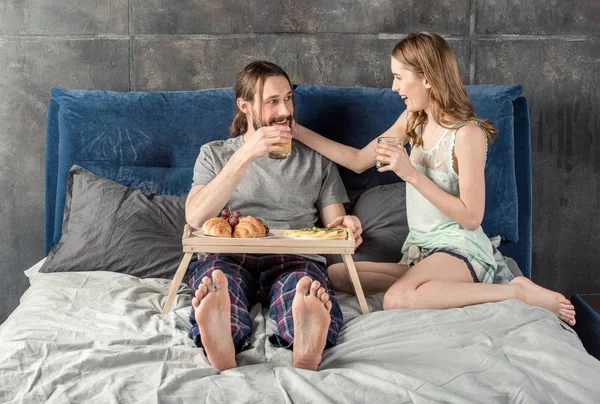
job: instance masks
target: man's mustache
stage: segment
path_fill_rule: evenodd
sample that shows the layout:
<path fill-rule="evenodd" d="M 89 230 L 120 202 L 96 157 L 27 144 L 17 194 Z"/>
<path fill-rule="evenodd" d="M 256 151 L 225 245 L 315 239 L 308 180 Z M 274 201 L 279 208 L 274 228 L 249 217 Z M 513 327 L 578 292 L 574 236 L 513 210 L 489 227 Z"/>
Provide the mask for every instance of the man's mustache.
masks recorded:
<path fill-rule="evenodd" d="M 275 117 L 271 118 L 268 122 L 268 126 L 270 126 L 284 119 L 287 120 L 288 124 L 288 126 L 291 126 L 292 119 L 292 115 L 291 114 L 285 117 Z"/>

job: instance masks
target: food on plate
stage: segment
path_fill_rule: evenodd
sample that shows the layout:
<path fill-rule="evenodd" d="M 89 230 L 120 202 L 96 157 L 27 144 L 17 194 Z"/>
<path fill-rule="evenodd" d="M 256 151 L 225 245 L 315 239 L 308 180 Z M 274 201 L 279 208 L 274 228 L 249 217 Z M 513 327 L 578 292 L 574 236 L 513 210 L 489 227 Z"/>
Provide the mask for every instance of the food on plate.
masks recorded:
<path fill-rule="evenodd" d="M 220 237 L 232 238 L 232 229 L 229 223 L 224 219 L 220 217 L 216 217 L 207 220 L 202 226 L 201 231 L 204 235 Z"/>
<path fill-rule="evenodd" d="M 263 223 L 261 219 L 256 219 L 259 220 L 264 227 L 265 229 L 266 234 L 268 234 L 270 230 L 269 231 L 269 227 L 265 224 Z"/>
<path fill-rule="evenodd" d="M 201 229 L 201 233 L 208 236 L 223 237 L 229 238 L 233 237 L 238 238 L 256 238 L 265 237 L 269 232 L 269 228 L 260 219 L 249 216 L 243 216 L 239 210 L 237 210 L 231 213 L 230 209 L 223 209 L 219 217 L 208 219 L 203 225 Z"/>
<path fill-rule="evenodd" d="M 220 216 L 227 221 L 230 225 L 233 230 L 237 225 L 239 221 L 239 220 L 242 216 L 241 211 L 237 210 L 232 213 L 231 213 L 230 209 L 226 208 L 221 211 Z"/>
<path fill-rule="evenodd" d="M 262 222 L 258 219 L 251 216 L 245 216 L 240 218 L 238 224 L 234 227 L 233 238 L 255 238 L 264 237 L 267 233 L 265 227 Z"/>
<path fill-rule="evenodd" d="M 298 238 L 306 238 L 329 239 L 346 239 L 346 230 L 343 228 L 325 228 L 314 227 L 310 228 L 305 228 L 298 230 L 284 230 L 284 236 Z"/>

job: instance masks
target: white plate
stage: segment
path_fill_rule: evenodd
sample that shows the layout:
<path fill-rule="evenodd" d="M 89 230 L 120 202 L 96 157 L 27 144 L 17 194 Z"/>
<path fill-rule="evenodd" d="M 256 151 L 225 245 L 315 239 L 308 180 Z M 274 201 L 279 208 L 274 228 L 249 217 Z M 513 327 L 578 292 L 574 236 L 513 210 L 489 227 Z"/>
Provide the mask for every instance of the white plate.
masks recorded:
<path fill-rule="evenodd" d="M 202 234 L 200 230 L 198 230 L 192 233 L 195 236 L 207 238 L 220 239 L 224 240 L 233 239 L 233 237 L 229 238 L 225 237 L 221 237 L 206 235 Z M 267 238 L 276 236 L 271 232 L 262 237 L 259 238 Z"/>

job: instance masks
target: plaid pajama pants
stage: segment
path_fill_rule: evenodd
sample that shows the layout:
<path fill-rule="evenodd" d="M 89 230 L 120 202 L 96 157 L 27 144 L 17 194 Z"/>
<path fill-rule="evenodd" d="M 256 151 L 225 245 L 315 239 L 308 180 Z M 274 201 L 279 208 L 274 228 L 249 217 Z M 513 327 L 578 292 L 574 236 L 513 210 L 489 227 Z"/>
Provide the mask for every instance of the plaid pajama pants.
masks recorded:
<path fill-rule="evenodd" d="M 270 342 L 275 346 L 291 348 L 294 340 L 294 325 L 292 313 L 292 306 L 297 282 L 305 275 L 317 280 L 324 286 L 332 301 L 331 321 L 328 331 L 326 348 L 336 344 L 339 331 L 343 322 L 343 317 L 334 291 L 330 287 L 325 264 L 296 255 L 271 254 L 267 255 L 245 254 L 211 254 L 191 263 L 188 269 L 190 289 L 193 297 L 203 277 L 210 277 L 215 269 L 221 270 L 228 279 L 228 286 L 231 303 L 231 328 L 233 340 L 238 353 L 249 347 L 249 336 L 252 326 L 252 319 L 249 312 L 252 305 L 258 302 L 269 302 L 270 308 L 269 315 L 277 324 L 278 333 L 269 337 Z M 193 307 L 190 316 L 191 328 L 189 334 L 197 346 L 201 347 L 201 338 L 198 325 L 195 320 Z"/>

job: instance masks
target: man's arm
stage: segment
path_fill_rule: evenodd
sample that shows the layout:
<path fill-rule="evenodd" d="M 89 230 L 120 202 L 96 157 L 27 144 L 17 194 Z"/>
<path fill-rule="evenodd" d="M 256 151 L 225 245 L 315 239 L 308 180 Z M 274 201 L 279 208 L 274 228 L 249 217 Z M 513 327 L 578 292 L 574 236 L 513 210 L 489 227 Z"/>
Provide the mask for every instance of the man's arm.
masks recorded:
<path fill-rule="evenodd" d="M 340 203 L 336 203 L 327 206 L 320 210 L 320 215 L 323 223 L 328 227 L 335 227 L 340 226 L 351 230 L 355 238 L 355 249 L 362 243 L 362 239 L 361 235 L 362 231 L 362 227 L 360 221 L 356 216 L 346 215 L 344 206 Z"/>
<path fill-rule="evenodd" d="M 251 161 L 248 157 L 243 155 L 238 149 L 232 156 L 217 176 L 207 184 L 194 186 L 190 191 L 186 200 L 185 208 L 186 220 L 188 224 L 195 228 L 200 228 L 207 219 L 213 217 L 217 216 L 230 198 L 245 174 Z"/>
<path fill-rule="evenodd" d="M 323 224 L 327 226 L 339 217 L 347 215 L 343 204 L 339 203 L 336 203 L 326 206 L 320 210 L 320 216 Z"/>
<path fill-rule="evenodd" d="M 217 216 L 230 198 L 244 176 L 251 162 L 271 152 L 285 150 L 280 146 L 275 146 L 274 143 L 285 143 L 291 141 L 290 132 L 274 126 L 260 128 L 233 154 L 223 168 L 208 184 L 194 186 L 190 191 L 186 200 L 185 211 L 187 223 L 196 228 L 200 228 L 208 218 Z"/>

